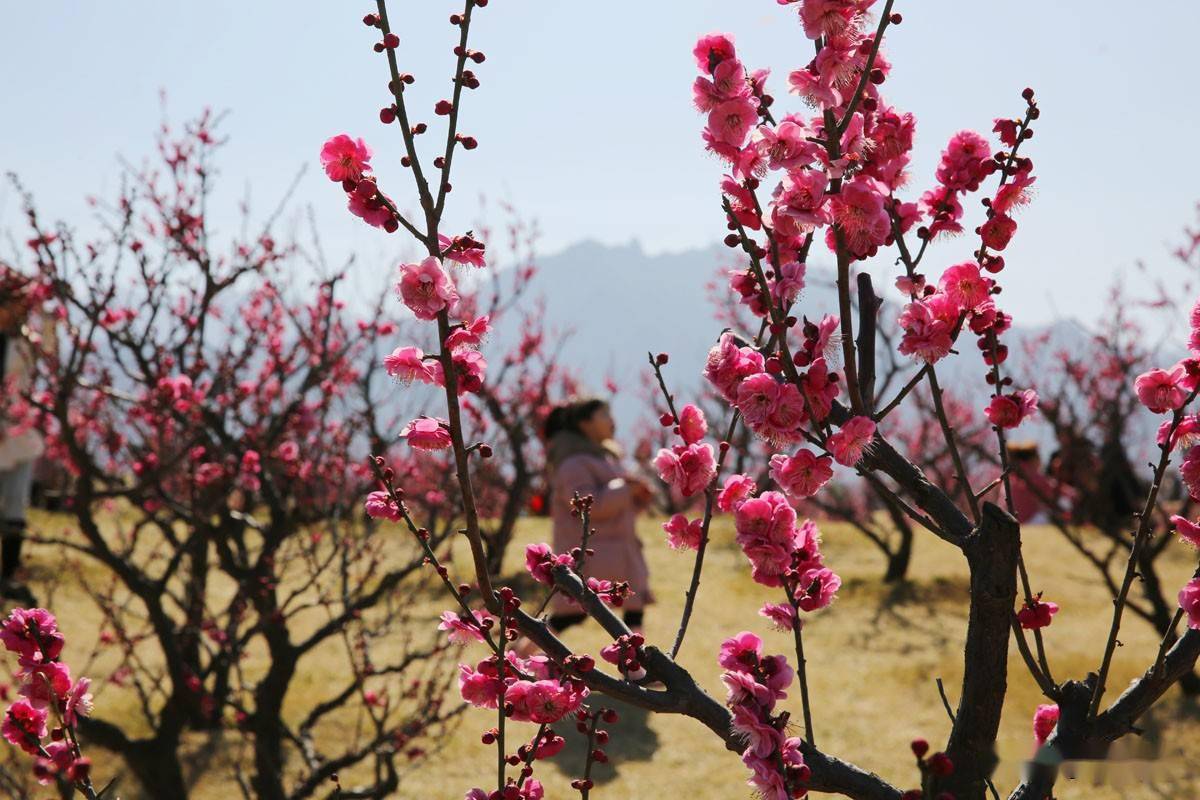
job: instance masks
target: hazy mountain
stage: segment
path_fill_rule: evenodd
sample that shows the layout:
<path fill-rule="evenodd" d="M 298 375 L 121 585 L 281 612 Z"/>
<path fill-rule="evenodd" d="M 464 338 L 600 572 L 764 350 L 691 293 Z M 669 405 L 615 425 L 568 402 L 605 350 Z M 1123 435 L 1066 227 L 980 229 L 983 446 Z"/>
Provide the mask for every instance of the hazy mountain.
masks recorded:
<path fill-rule="evenodd" d="M 610 377 L 622 388 L 613 402 L 621 421 L 633 420 L 642 410 L 637 391 L 639 376 L 649 373 L 647 352 L 667 352 L 672 357 L 666 371 L 673 391 L 679 394 L 698 379 L 705 356 L 721 332 L 707 286 L 718 278 L 718 271 L 735 263 L 734 252 L 720 246 L 653 255 L 646 254 L 637 242 L 615 247 L 585 240 L 553 255 L 540 258 L 534 291 L 550 299 L 546 313 L 552 328 L 569 332 L 563 356 L 581 373 L 593 390 L 604 394 L 605 380 Z M 803 306 L 813 310 L 831 308 L 835 297 L 830 287 L 812 286 L 805 292 Z"/>
<path fill-rule="evenodd" d="M 640 376 L 648 374 L 647 351 L 670 353 L 671 361 L 666 371 L 673 390 L 680 395 L 697 380 L 704 358 L 720 332 L 707 286 L 718 278 L 718 271 L 735 263 L 735 253 L 721 246 L 653 255 L 646 254 L 637 242 L 615 247 L 585 240 L 553 255 L 541 257 L 533 293 L 546 296 L 549 328 L 570 333 L 563 350 L 565 359 L 587 378 L 588 387 L 605 395 L 605 379 L 611 377 L 621 389 L 613 403 L 620 420 L 627 424 L 644 411 L 637 389 Z M 1024 369 L 1026 343 L 1046 341 L 1037 348 L 1046 355 L 1064 349 L 1077 350 L 1086 345 L 1091 335 L 1078 323 L 1067 319 L 1046 327 L 1016 329 L 1006 337 L 1019 375 Z M 960 341 L 962 354 L 939 365 L 944 387 L 963 396 L 984 396 L 983 366 L 975 350 L 974 337 L 964 336 Z M 810 265 L 807 286 L 797 307 L 814 319 L 837 308 L 832 270 Z M 899 298 L 888 298 L 883 313 L 894 319 L 900 308 Z"/>

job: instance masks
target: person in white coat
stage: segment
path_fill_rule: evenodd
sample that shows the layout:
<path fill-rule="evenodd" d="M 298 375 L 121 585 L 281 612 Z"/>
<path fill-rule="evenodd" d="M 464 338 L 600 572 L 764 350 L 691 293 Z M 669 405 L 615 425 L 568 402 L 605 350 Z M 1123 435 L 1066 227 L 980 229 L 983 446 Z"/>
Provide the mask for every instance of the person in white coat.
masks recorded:
<path fill-rule="evenodd" d="M 34 601 L 28 589 L 16 580 L 27 526 L 27 514 L 31 494 L 34 464 L 44 451 L 44 441 L 37 431 L 26 427 L 8 425 L 0 416 L 0 597 L 30 603 Z M 30 378 L 30 352 L 27 338 L 30 304 L 27 280 L 0 265 L 0 376 L 4 376 L 0 388 L 4 400 L 11 400 L 27 389 Z"/>

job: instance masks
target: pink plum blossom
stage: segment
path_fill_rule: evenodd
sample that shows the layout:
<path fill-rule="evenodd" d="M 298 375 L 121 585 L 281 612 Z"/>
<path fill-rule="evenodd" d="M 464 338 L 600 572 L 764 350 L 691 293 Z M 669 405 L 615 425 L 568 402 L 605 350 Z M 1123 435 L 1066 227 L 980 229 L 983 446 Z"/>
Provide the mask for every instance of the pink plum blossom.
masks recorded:
<path fill-rule="evenodd" d="M 826 444 L 830 452 L 838 463 L 847 466 L 854 466 L 861 459 L 864 450 L 873 438 L 876 430 L 876 424 L 869 417 L 861 416 L 855 416 L 849 420 L 837 431 L 830 435 Z"/>
<path fill-rule="evenodd" d="M 451 437 L 448 424 L 445 420 L 427 417 L 421 417 L 412 421 L 401 430 L 399 437 L 406 440 L 411 447 L 427 450 L 436 450 L 448 448 L 451 444 Z"/>
<path fill-rule="evenodd" d="M 446 347 L 453 352 L 462 349 L 479 347 L 489 332 L 491 327 L 490 316 L 485 315 L 454 329 L 446 339 Z"/>
<path fill-rule="evenodd" d="M 459 297 L 453 283 L 436 258 L 430 257 L 418 263 L 401 265 L 401 275 L 396 287 L 400 298 L 419 320 L 434 320 L 441 311 L 452 311 L 458 302 Z"/>
<path fill-rule="evenodd" d="M 992 281 L 980 275 L 979 266 L 973 262 L 965 262 L 946 268 L 939 281 L 939 287 L 961 310 L 971 310 L 989 298 Z"/>
<path fill-rule="evenodd" d="M 684 514 L 675 514 L 666 522 L 662 524 L 663 529 L 668 535 L 668 543 L 674 549 L 698 549 L 703 535 L 703 520 L 699 518 L 689 521 Z"/>
<path fill-rule="evenodd" d="M 1017 228 L 1017 222 L 1005 214 L 995 214 L 980 227 L 980 234 L 983 245 L 991 250 L 1002 251 L 1006 248 Z"/>
<path fill-rule="evenodd" d="M 751 672 L 758 663 L 762 656 L 762 639 L 749 631 L 743 631 L 722 642 L 718 657 L 718 664 L 724 669 L 740 672 Z"/>
<path fill-rule="evenodd" d="M 756 582 L 769 586 L 781 586 L 781 577 L 791 566 L 793 553 L 797 545 L 796 514 L 780 492 L 764 492 L 761 496 L 743 501 L 735 510 L 736 541 L 752 564 L 752 577 Z"/>
<path fill-rule="evenodd" d="M 377 519 L 386 519 L 398 522 L 401 518 L 400 510 L 389 492 L 382 490 L 378 490 L 370 492 L 365 502 L 365 509 L 368 516 Z"/>
<path fill-rule="evenodd" d="M 57 659 L 63 648 L 64 638 L 57 628 L 57 620 L 48 610 L 37 608 L 31 609 L 17 608 L 13 610 L 0 628 L 0 641 L 6 649 L 18 655 L 23 666 L 33 666 L 42 662 Z"/>
<path fill-rule="evenodd" d="M 453 611 L 444 611 L 441 615 L 441 620 L 437 630 L 446 631 L 451 642 L 458 644 L 467 644 L 473 641 L 485 641 L 483 630 L 491 621 L 490 615 L 481 610 L 472 610 L 473 622 L 467 621 L 461 613 Z"/>
<path fill-rule="evenodd" d="M 743 474 L 733 474 L 726 478 L 722 488 L 717 497 L 717 505 L 720 510 L 727 513 L 732 512 L 744 500 L 754 494 L 757 488 L 755 481 L 751 478 Z"/>
<path fill-rule="evenodd" d="M 500 680 L 493 664 L 490 670 L 483 669 L 487 662 L 481 662 L 478 668 L 472 668 L 465 664 L 459 664 L 459 686 L 461 695 L 464 701 L 478 708 L 496 709 L 503 684 Z"/>
<path fill-rule="evenodd" d="M 693 49 L 693 53 L 697 66 L 702 72 L 709 73 L 715 64 L 719 64 L 723 61 L 735 57 L 734 39 L 732 35 L 724 33 L 712 33 L 701 37 Z"/>
<path fill-rule="evenodd" d="M 660 450 L 653 462 L 661 479 L 681 492 L 684 497 L 689 497 L 704 490 L 717 472 L 712 445 L 699 443 L 687 445 L 678 445 L 673 448 Z"/>
<path fill-rule="evenodd" d="M 1189 319 L 1191 331 L 1188 342 L 1188 346 L 1194 356 L 1200 356 L 1200 299 L 1198 299 L 1191 311 Z"/>
<path fill-rule="evenodd" d="M 997 214 L 1006 215 L 1011 211 L 1029 202 L 1031 193 L 1029 188 L 1037 179 L 1030 175 L 1028 170 L 1021 170 L 1014 175 L 1002 186 L 998 190 L 991 203 L 991 207 Z"/>
<path fill-rule="evenodd" d="M 733 729 L 739 733 L 747 746 L 747 751 L 763 758 L 770 756 L 779 746 L 783 737 L 779 730 L 763 720 L 761 713 L 757 708 L 744 704 L 734 706 L 732 725 Z"/>
<path fill-rule="evenodd" d="M 1169 370 L 1153 369 L 1138 376 L 1135 381 L 1135 389 L 1140 401 L 1153 413 L 1163 413 L 1180 408 L 1188 397 L 1188 391 L 1185 387 L 1185 371 L 1181 365 L 1177 365 Z"/>
<path fill-rule="evenodd" d="M 707 433 L 708 426 L 703 411 L 693 404 L 686 404 L 679 413 L 680 418 L 678 422 L 679 432 L 685 444 L 691 445 L 701 441 Z"/>
<path fill-rule="evenodd" d="M 440 379 L 440 365 L 435 361 L 426 359 L 425 355 L 422 350 L 414 346 L 404 346 L 397 348 L 391 353 L 384 357 L 383 364 L 388 375 L 406 384 L 410 383 L 415 380 L 430 384 L 437 383 Z"/>
<path fill-rule="evenodd" d="M 370 166 L 369 161 L 373 153 L 362 139 L 353 139 L 344 133 L 328 139 L 321 148 L 320 158 L 322 165 L 328 177 L 334 181 L 359 181 Z"/>
<path fill-rule="evenodd" d="M 1194 499 L 1200 499 L 1200 445 L 1194 445 L 1187 450 L 1180 466 L 1180 472 L 1182 480 L 1187 487 L 1190 495 Z"/>
<path fill-rule="evenodd" d="M 699 112 L 708 113 L 724 101 L 750 95 L 750 87 L 746 80 L 745 67 L 735 59 L 726 59 L 716 66 L 711 74 L 711 78 L 703 76 L 697 77 L 693 85 L 693 101 Z"/>
<path fill-rule="evenodd" d="M 772 604 L 768 603 L 763 605 L 759 612 L 759 615 L 769 620 L 778 630 L 787 631 L 791 631 L 797 623 L 795 612 L 789 604 Z"/>
<path fill-rule="evenodd" d="M 859 259 L 875 254 L 875 250 L 889 239 L 891 232 L 891 223 L 884 204 L 887 189 L 872 178 L 860 176 L 843 185 L 840 192 L 832 202 L 833 217 L 844 236 L 846 248 Z"/>
<path fill-rule="evenodd" d="M 739 347 L 732 334 L 724 333 L 717 344 L 709 352 L 704 370 L 704 376 L 727 401 L 732 402 L 736 400 L 741 383 L 750 375 L 762 373 L 764 366 L 764 361 L 762 355 L 750 347 Z"/>
<path fill-rule="evenodd" d="M 764 425 L 774 412 L 783 391 L 781 381 L 772 374 L 761 372 L 744 378 L 739 387 L 735 404 L 749 426 L 756 427 Z"/>
<path fill-rule="evenodd" d="M 1181 590 L 1178 597 L 1180 608 L 1184 610 L 1188 617 L 1188 628 L 1200 630 L 1200 578 L 1192 578 Z"/>
<path fill-rule="evenodd" d="M 843 0 L 806 0 L 800 4 L 799 12 L 805 34 L 810 39 L 839 37 L 848 32 L 855 23 L 859 10 L 856 3 Z"/>
<path fill-rule="evenodd" d="M 560 565 L 572 567 L 574 563 L 573 558 L 568 554 L 555 554 L 547 544 L 543 543 L 527 545 L 525 553 L 525 563 L 526 569 L 534 580 L 545 585 L 553 585 L 554 581 L 553 574 L 553 568 Z"/>
<path fill-rule="evenodd" d="M 772 457 L 770 463 L 770 473 L 772 478 L 789 497 L 799 500 L 814 496 L 832 477 L 832 459 L 827 455 L 817 455 L 806 448 L 801 448 L 791 457 L 779 454 Z"/>
<path fill-rule="evenodd" d="M 899 319 L 899 323 L 905 332 L 898 348 L 901 354 L 914 356 L 931 365 L 948 354 L 953 344 L 951 336 L 952 326 L 944 320 L 936 317 L 930 304 L 923 301 L 914 301 L 906 306 Z"/>
<path fill-rule="evenodd" d="M 985 165 L 991 157 L 990 146 L 984 137 L 972 131 L 964 130 L 955 134 L 942 154 L 941 161 L 936 173 L 937 180 L 946 188 L 961 191 L 975 191 L 986 174 Z"/>
<path fill-rule="evenodd" d="M 721 155 L 739 150 L 744 146 L 750 131 L 758 120 L 756 105 L 751 99 L 743 97 L 736 97 L 716 105 L 709 114 L 707 127 L 705 131 L 707 142 Z"/>
<path fill-rule="evenodd" d="M 778 185 L 772 194 L 772 220 L 777 228 L 788 235 L 795 236 L 811 231 L 828 223 L 830 218 L 826 195 L 827 177 L 819 170 L 802 170 L 787 174 Z"/>
<path fill-rule="evenodd" d="M 371 198 L 365 198 L 357 192 L 349 192 L 348 196 L 348 208 L 351 213 L 374 227 L 384 229 L 393 229 L 397 225 L 393 212 L 379 197 Z"/>
<path fill-rule="evenodd" d="M 484 255 L 485 246 L 468 235 L 449 237 L 443 234 L 438 234 L 439 249 L 445 259 L 454 263 L 481 268 L 486 266 Z"/>
<path fill-rule="evenodd" d="M 508 687 L 505 696 L 505 701 L 513 706 L 512 719 L 543 724 L 554 723 L 575 710 L 586 697 L 588 692 L 586 688 L 578 691 L 555 680 L 544 680 L 534 681 L 518 680 Z"/>
<path fill-rule="evenodd" d="M 1031 388 L 1006 395 L 994 396 L 985 410 L 986 417 L 993 425 L 1005 429 L 1015 428 L 1031 416 L 1037 409 L 1038 401 L 1037 392 Z"/>
<path fill-rule="evenodd" d="M 760 125 L 754 133 L 753 142 L 759 152 L 766 156 L 770 170 L 787 170 L 790 177 L 816 160 L 818 153 L 818 145 L 808 140 L 811 133 L 806 125 L 798 119 L 785 118 L 776 126 Z M 820 187 L 823 194 L 824 187 Z"/>
<path fill-rule="evenodd" d="M 1193 547 L 1200 548 L 1200 524 L 1195 523 L 1182 516 L 1176 515 L 1171 515 L 1170 520 L 1179 536 L 1182 541 Z"/>
<path fill-rule="evenodd" d="M 757 682 L 754 675 L 748 672 L 729 670 L 722 675 L 722 681 L 727 689 L 727 704 L 732 706 L 741 703 L 751 703 L 767 709 L 772 707 L 775 701 L 773 692 L 765 686 Z"/>
<path fill-rule="evenodd" d="M 54 703 L 61 705 L 71 688 L 72 684 L 69 668 L 61 662 L 53 661 L 39 665 L 27 672 L 26 679 L 19 688 L 19 693 L 30 701 L 36 708 L 45 708 Z"/>
<path fill-rule="evenodd" d="M 1059 705 L 1054 704 L 1042 704 L 1037 707 L 1033 719 L 1033 729 L 1035 741 L 1038 747 L 1044 745 L 1057 725 L 1060 715 Z"/>
<path fill-rule="evenodd" d="M 1022 628 L 1029 629 L 1036 629 L 1050 626 L 1053 617 L 1059 610 L 1059 606 L 1052 602 L 1041 600 L 1040 595 L 1034 598 L 1032 604 L 1026 603 L 1017 614 L 1018 620 Z"/>
<path fill-rule="evenodd" d="M 78 717 L 85 717 L 90 715 L 93 707 L 93 696 L 89 690 L 91 685 L 91 680 L 86 677 L 80 677 L 72 686 L 66 696 L 63 707 L 63 720 L 68 725 L 75 725 Z"/>
<path fill-rule="evenodd" d="M 828 567 L 814 566 L 804 571 L 799 577 L 795 594 L 795 598 L 800 609 L 809 612 L 827 607 L 831 604 L 842 582 L 840 578 Z"/>
<path fill-rule="evenodd" d="M 7 741 L 32 755 L 39 755 L 39 741 L 46 737 L 48 712 L 43 708 L 38 708 L 25 700 L 20 700 L 13 703 L 8 709 L 0 726 L 0 734 Z"/>

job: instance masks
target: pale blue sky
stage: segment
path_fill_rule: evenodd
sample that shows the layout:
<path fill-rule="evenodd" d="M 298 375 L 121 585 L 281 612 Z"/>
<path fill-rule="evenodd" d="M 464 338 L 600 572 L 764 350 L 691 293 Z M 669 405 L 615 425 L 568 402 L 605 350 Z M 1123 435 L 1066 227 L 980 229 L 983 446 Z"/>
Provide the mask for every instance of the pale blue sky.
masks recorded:
<path fill-rule="evenodd" d="M 1023 212 L 1005 276 L 1007 305 L 1032 323 L 1060 313 L 1091 317 L 1100 312 L 1109 278 L 1141 257 L 1167 270 L 1166 249 L 1200 197 L 1200 164 L 1194 154 L 1200 126 L 1193 66 L 1200 2 L 1175 0 L 1135 7 L 1112 0 L 898 0 L 905 21 L 891 35 L 887 49 L 895 68 L 885 95 L 919 117 L 914 188 L 928 186 L 941 145 L 959 127 L 989 130 L 993 117 L 1018 113 L 1022 86 L 1035 87 L 1044 113 L 1031 148 L 1039 176 L 1035 204 Z M 373 146 L 384 186 L 404 204 L 398 131 L 379 125 L 376 110 L 385 103 L 386 68 L 360 18 L 375 4 L 309 0 L 103 1 L 5 3 L 0 11 L 0 60 L 5 124 L 0 129 L 0 169 L 18 171 L 50 215 L 81 216 L 84 194 L 114 188 L 117 152 L 135 158 L 147 151 L 160 115 L 158 91 L 166 88 L 177 121 L 207 104 L 231 112 L 224 130 L 233 137 L 223 162 L 227 214 L 215 221 L 232 227 L 235 201 L 250 184 L 257 207 L 264 212 L 303 162 L 313 163 L 322 140 L 334 133 L 361 135 Z M 456 224 L 473 219 L 477 194 L 508 200 L 540 224 L 547 253 L 585 237 L 622 244 L 636 237 L 650 252 L 708 245 L 723 234 L 716 192 L 720 166 L 702 153 L 699 118 L 690 107 L 691 47 L 698 33 L 731 30 L 748 65 L 773 67 L 773 87 L 783 105 L 785 72 L 808 61 L 811 50 L 791 12 L 768 0 L 605 0 L 495 0 L 478 14 L 472 42 L 489 56 L 477 71 L 484 86 L 468 96 L 461 126 L 482 144 L 456 161 Z M 445 21 L 458 2 L 412 0 L 391 3 L 390 13 L 401 37 L 401 67 L 417 73 L 416 118 L 434 121 L 431 105 L 448 91 L 453 30 Z M 343 194 L 311 168 L 297 198 L 313 206 L 332 255 L 388 256 L 397 244 L 345 215 Z M 0 188 L 0 228 L 20 225 L 14 197 Z M 933 254 L 945 265 L 970 253 L 971 241 L 964 239 Z M 696 280 L 707 279 L 710 265 L 702 264 Z"/>

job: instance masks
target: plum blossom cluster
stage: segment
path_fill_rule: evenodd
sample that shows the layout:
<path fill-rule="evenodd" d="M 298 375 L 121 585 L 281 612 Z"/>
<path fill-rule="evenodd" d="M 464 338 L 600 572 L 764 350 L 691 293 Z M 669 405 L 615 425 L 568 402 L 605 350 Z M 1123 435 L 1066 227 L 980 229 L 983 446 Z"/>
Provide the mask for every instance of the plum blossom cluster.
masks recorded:
<path fill-rule="evenodd" d="M 646 677 L 646 671 L 643 666 L 641 658 L 641 649 L 645 642 L 644 637 L 637 632 L 620 636 L 608 645 L 601 649 L 601 657 L 606 661 L 618 667 L 622 673 L 630 680 L 640 680 Z"/>
<path fill-rule="evenodd" d="M 762 354 L 748 345 L 740 344 L 732 333 L 725 333 L 709 353 L 704 370 L 705 377 L 721 397 L 737 409 L 751 430 L 776 445 L 798 442 L 803 438 L 804 426 L 810 422 L 825 422 L 839 393 L 838 373 L 831 371 L 823 354 L 813 358 L 811 353 L 824 353 L 833 328 L 827 325 L 820 327 L 820 338 L 814 337 L 810 346 L 797 352 L 795 365 L 808 367 L 799 379 L 803 392 L 793 381 L 786 379 L 778 357 L 764 358 Z"/>
<path fill-rule="evenodd" d="M 751 774 L 748 783 L 760 797 L 771 800 L 787 800 L 806 796 L 810 771 L 803 759 L 801 738 L 786 735 L 788 714 L 774 712 L 777 701 L 785 699 L 796 674 L 783 655 L 764 655 L 762 639 L 749 632 L 742 632 L 722 643 L 717 662 L 726 670 L 721 678 L 728 692 L 726 702 L 733 714 L 732 728 L 746 741 L 742 759 Z"/>
<path fill-rule="evenodd" d="M 709 429 L 703 412 L 696 406 L 689 404 L 680 411 L 678 420 L 668 413 L 661 420 L 665 426 L 673 426 L 682 441 L 670 448 L 661 449 L 653 461 L 661 479 L 670 486 L 677 490 L 686 498 L 704 491 L 717 474 L 716 459 L 712 445 L 702 441 Z"/>
<path fill-rule="evenodd" d="M 566 675 L 551 661 L 544 656 L 533 656 L 524 660 L 510 650 L 505 654 L 504 667 L 499 666 L 501 662 L 493 655 L 477 663 L 474 667 L 464 664 L 459 665 L 459 689 L 464 700 L 474 706 L 487 709 L 497 709 L 502 701 L 505 716 L 514 720 L 546 724 L 554 723 L 577 710 L 590 692 L 576 676 Z"/>
<path fill-rule="evenodd" d="M 482 743 L 504 748 L 504 720 L 536 723 L 540 726 L 533 740 L 517 749 L 516 754 L 504 755 L 505 763 L 522 768 L 519 773 L 494 792 L 476 788 L 466 794 L 467 800 L 541 800 L 545 793 L 540 782 L 533 777 L 533 761 L 553 756 L 563 748 L 565 741 L 550 725 L 575 718 L 577 728 L 588 737 L 589 755 L 587 770 L 589 774 L 592 761 L 607 759 L 601 748 L 592 749 L 595 742 L 606 743 L 608 734 L 595 728 L 605 710 L 591 711 L 583 704 L 590 693 L 582 677 L 596 666 L 589 656 L 571 657 L 557 662 L 543 655 L 523 657 L 501 646 L 495 653 L 473 666 L 459 664 L 459 689 L 464 700 L 477 708 L 495 709 L 500 716 L 499 725 L 483 733 Z M 497 594 L 503 614 L 498 620 L 481 611 L 465 613 L 444 612 L 439 628 L 446 631 L 452 642 L 465 643 L 472 641 L 492 643 L 489 632 L 499 621 L 501 642 L 516 639 L 517 631 L 510 623 L 521 602 L 510 589 L 504 586 Z M 577 788 L 592 787 L 587 774 Z"/>
<path fill-rule="evenodd" d="M 786 588 L 792 607 L 808 612 L 824 608 L 832 604 L 842 580 L 824 563 L 820 548 L 820 533 L 812 519 L 798 524 L 796 512 L 783 494 L 773 491 L 767 491 L 756 497 L 745 499 L 733 506 L 736 540 L 750 562 L 752 578 L 761 585 Z M 787 614 L 781 610 L 763 612 L 777 623 Z"/>
<path fill-rule="evenodd" d="M 768 302 L 774 295 L 793 297 L 791 262 L 803 264 L 814 234 L 822 232 L 829 248 L 850 261 L 872 256 L 880 246 L 898 243 L 907 269 L 896 283 L 911 299 L 900 315 L 900 352 L 931 365 L 948 355 L 963 327 L 972 329 L 987 364 L 1004 362 L 1008 351 L 997 339 L 1012 323 L 992 298 L 999 289 L 988 275 L 1004 268 L 1003 252 L 1017 229 L 1011 212 L 1029 200 L 1033 161 L 1016 153 L 1020 143 L 1034 135 L 1030 123 L 1039 116 L 1031 90 L 1026 90 L 1027 113 L 1021 119 L 996 119 L 993 130 L 1003 147 L 994 152 L 986 137 L 972 131 L 956 132 L 942 153 L 936 173 L 937 186 L 925 192 L 917 203 L 899 200 L 895 193 L 906 186 L 915 125 L 912 115 L 887 106 L 879 92 L 891 68 L 865 27 L 872 2 L 807 2 L 798 4 L 806 35 L 818 41 L 817 57 L 788 76 L 790 89 L 822 113 L 809 121 L 791 114 L 776 122 L 770 113 L 771 98 L 760 89 L 764 76 L 748 74 L 737 59 L 732 40 L 719 35 L 703 37 L 696 47 L 698 66 L 709 75 L 696 80 L 696 104 L 710 115 L 704 136 L 711 150 L 732 164 L 732 172 L 722 183 L 731 230 L 726 242 L 768 262 L 760 275 L 752 269 L 734 275 L 732 285 L 755 312 L 766 317 Z M 998 189 L 982 201 L 988 218 L 976 231 L 982 242 L 974 260 L 948 267 L 934 286 L 916 269 L 930 240 L 963 232 L 963 200 L 997 171 L 1002 175 Z M 989 410 L 1009 428 L 1018 424 L 1029 407 L 1008 396 Z M 770 216 L 765 218 L 755 192 L 759 182 L 775 170 L 783 173 L 771 194 Z M 904 244 L 903 236 L 915 227 L 923 246 L 914 257 Z M 745 228 L 767 234 L 767 247 L 748 239 Z M 795 324 L 776 315 L 772 324 Z M 724 102 L 713 106 L 714 92 Z M 786 313 L 790 300 L 779 305 Z"/>
<path fill-rule="evenodd" d="M 530 575 L 537 583 L 552 587 L 554 583 L 553 571 L 557 567 L 565 567 L 579 573 L 582 569 L 587 556 L 593 553 L 592 549 L 576 548 L 569 554 L 555 554 L 549 545 L 544 543 L 527 545 L 525 552 L 525 566 Z M 608 606 L 621 607 L 629 596 L 633 593 L 627 582 L 587 576 L 584 580 L 585 587 Z M 570 605 L 578 605 L 574 599 L 569 599 Z"/>
<path fill-rule="evenodd" d="M 399 217 L 391 200 L 379 190 L 375 177 L 370 174 L 372 151 L 362 138 L 353 138 L 346 134 L 339 134 L 326 141 L 320 152 L 321 163 L 329 180 L 340 183 L 346 193 L 350 212 L 372 226 L 393 233 L 400 227 Z"/>
<path fill-rule="evenodd" d="M 95 797 L 90 780 L 91 761 L 81 753 L 76 733 L 79 718 L 88 716 L 93 708 L 89 679 L 85 677 L 72 680 L 69 667 L 60 659 L 65 641 L 54 616 L 46 610 L 17 608 L 13 610 L 0 628 L 0 641 L 7 651 L 17 656 L 19 669 L 17 673 L 19 699 L 9 705 L 0 724 L 0 732 L 5 740 L 34 757 L 34 774 L 40 783 L 48 784 L 60 777 L 88 797 Z"/>
<path fill-rule="evenodd" d="M 1194 399 L 1200 382 L 1200 301 L 1196 301 L 1190 316 L 1189 355 L 1168 369 L 1154 368 L 1138 376 L 1135 380 L 1135 391 L 1140 402 L 1153 413 L 1160 414 L 1178 412 Z M 1159 444 L 1169 437 L 1173 447 L 1180 438 L 1191 438 L 1197 430 L 1197 420 L 1190 416 L 1180 420 L 1174 420 L 1164 423 L 1159 432 Z"/>
<path fill-rule="evenodd" d="M 26 264 L 41 288 L 37 318 L 50 332 L 30 353 L 33 384 L 26 398 L 52 458 L 69 472 L 72 486 L 108 487 L 102 492 L 72 491 L 62 535 L 75 553 L 103 571 L 90 594 L 102 618 L 99 642 L 109 682 L 134 696 L 157 698 L 93 723 L 110 732 L 111 770 L 126 774 L 124 790 L 156 797 L 186 796 L 183 744 L 196 729 L 236 728 L 246 749 L 228 768 L 242 770 L 257 754 L 287 768 L 246 775 L 253 794 L 281 796 L 303 768 L 292 752 L 301 744 L 314 759 L 354 765 L 375 762 L 382 792 L 391 762 L 419 758 L 422 738 L 436 733 L 453 675 L 435 667 L 445 650 L 416 653 L 387 634 L 404 626 L 409 610 L 376 611 L 396 596 L 389 589 L 422 564 L 416 548 L 388 551 L 363 533 L 364 521 L 351 511 L 370 484 L 367 466 L 357 456 L 396 407 L 362 366 L 399 327 L 376 312 L 356 313 L 342 298 L 337 270 L 297 283 L 290 259 L 299 254 L 291 239 L 275 238 L 274 221 L 246 218 L 229 237 L 210 227 L 220 135 L 207 112 L 179 134 L 165 124 L 158 138 L 157 156 L 124 169 L 116 196 L 90 201 L 103 223 L 75 235 L 69 222 L 43 222 L 31 197 L 24 198 L 31 235 Z M 335 659 L 354 689 L 331 685 L 298 698 L 318 718 L 368 712 L 377 724 L 357 743 L 330 737 L 285 737 L 283 727 L 262 728 L 259 720 L 277 720 L 293 676 L 304 675 L 309 654 Z M 329 624 L 323 629 L 296 627 L 304 611 L 281 596 L 294 579 L 306 580 Z M 33 709 L 47 712 L 48 749 L 62 778 L 67 757 L 53 707 Z M 283 657 L 296 668 L 278 672 L 277 692 L 257 694 L 252 686 Z M 248 647 L 261 654 L 264 673 L 247 676 L 239 667 Z M 258 644 L 277 633 L 302 647 L 285 654 Z M 145 534 L 162 523 L 173 532 L 147 548 Z M 145 591 L 164 579 L 164 563 L 172 591 Z M 65 664 L 45 667 L 61 682 Z M 411 481 L 415 496 L 431 482 Z M 185 613 L 174 600 L 189 597 Z M 374 643 L 388 640 L 386 656 Z M 410 459 L 392 462 L 406 471 Z M 114 529 L 113 506 L 122 510 Z"/>
<path fill-rule="evenodd" d="M 996 120 L 994 128 L 1003 147 L 993 153 L 985 137 L 968 130 L 954 135 L 943 153 L 936 175 L 939 186 L 923 195 L 915 213 L 930 220 L 916 231 L 923 244 L 915 259 L 902 244 L 901 253 L 907 273 L 896 280 L 897 286 L 911 298 L 898 319 L 904 334 L 898 350 L 931 366 L 949 354 L 964 326 L 974 334 L 983 360 L 988 367 L 987 380 L 994 388 L 994 396 L 984 413 L 998 430 L 1014 429 L 1037 410 L 1037 397 L 1033 389 L 1003 393 L 1012 380 L 1001 376 L 999 367 L 1008 357 L 1008 348 L 999 339 L 1011 326 L 1011 317 L 996 306 L 995 297 L 1001 290 L 994 275 L 1004 270 L 1004 258 L 997 253 L 1007 247 L 1017 227 L 1009 212 L 1029 201 L 1029 188 L 1034 182 L 1032 160 L 1017 154 L 1020 143 L 1033 135 L 1031 122 L 1040 116 L 1030 88 L 1023 93 L 1027 106 L 1024 118 L 1016 120 Z M 981 240 L 974 259 L 945 268 L 936 286 L 927 284 L 925 276 L 916 270 L 928 242 L 942 234 L 962 233 L 963 197 L 980 189 L 984 178 L 997 172 L 1001 176 L 995 194 L 982 200 L 988 219 L 975 231 Z M 891 208 L 896 226 L 903 236 L 906 204 L 895 202 Z"/>
<path fill-rule="evenodd" d="M 1200 391 L 1200 301 L 1196 302 L 1190 316 L 1191 328 L 1188 343 L 1191 354 L 1168 369 L 1154 368 L 1136 377 L 1134 387 L 1139 400 L 1151 413 L 1172 415 L 1159 426 L 1157 438 L 1158 446 L 1167 454 L 1179 447 L 1185 448 L 1180 465 L 1180 476 L 1192 501 L 1200 499 L 1200 446 L 1196 438 L 1200 431 L 1200 416 L 1185 411 Z M 1179 591 L 1178 606 L 1186 613 L 1188 628 L 1200 630 L 1200 577 L 1194 577 Z M 1181 541 L 1193 547 L 1200 546 L 1200 523 L 1177 514 L 1171 516 L 1170 521 Z"/>

